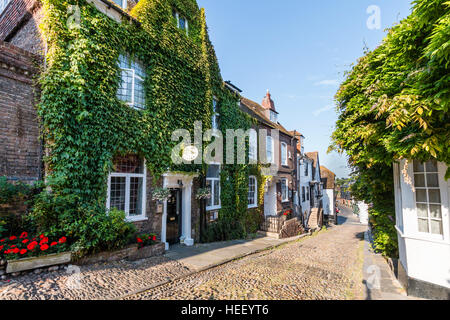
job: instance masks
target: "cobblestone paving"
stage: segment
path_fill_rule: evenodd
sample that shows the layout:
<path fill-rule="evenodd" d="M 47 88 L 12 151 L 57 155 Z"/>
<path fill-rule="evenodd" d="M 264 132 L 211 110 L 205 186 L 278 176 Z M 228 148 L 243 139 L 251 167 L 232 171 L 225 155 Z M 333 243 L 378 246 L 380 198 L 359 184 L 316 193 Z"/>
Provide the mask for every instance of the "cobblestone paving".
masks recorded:
<path fill-rule="evenodd" d="M 0 300 L 33 299 L 39 300 L 50 299 L 87 299 L 91 300 L 98 299 L 114 299 L 147 288 L 151 285 L 188 273 L 188 269 L 177 262 L 164 257 L 155 257 L 137 262 L 122 262 L 98 264 L 81 267 L 81 273 L 79 278 L 75 277 L 63 270 L 48 273 L 36 274 L 31 272 L 8 281 L 0 281 Z"/>
<path fill-rule="evenodd" d="M 260 253 L 190 276 L 139 294 L 128 297 L 127 299 L 230 299 L 271 299 L 292 300 L 309 299 L 313 300 L 322 299 L 362 299 L 363 288 L 362 279 L 362 252 L 365 227 L 358 225 L 348 225 L 338 226 L 310 238 L 303 239 L 298 242 L 288 244 L 280 248 Z"/>

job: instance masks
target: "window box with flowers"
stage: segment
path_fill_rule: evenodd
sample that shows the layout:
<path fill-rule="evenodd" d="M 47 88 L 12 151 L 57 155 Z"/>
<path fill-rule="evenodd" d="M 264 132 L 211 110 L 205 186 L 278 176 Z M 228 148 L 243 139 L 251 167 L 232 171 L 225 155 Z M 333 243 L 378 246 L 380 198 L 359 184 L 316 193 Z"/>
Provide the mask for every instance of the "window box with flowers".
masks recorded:
<path fill-rule="evenodd" d="M 62 237 L 58 239 L 51 240 L 43 234 L 35 237 L 30 237 L 27 232 L 23 232 L 20 236 L 11 236 L 8 238 L 0 239 L 0 258 L 7 260 L 7 264 L 6 273 L 12 273 L 63 264 L 67 263 L 71 261 L 71 253 L 69 250 L 66 237 Z"/>

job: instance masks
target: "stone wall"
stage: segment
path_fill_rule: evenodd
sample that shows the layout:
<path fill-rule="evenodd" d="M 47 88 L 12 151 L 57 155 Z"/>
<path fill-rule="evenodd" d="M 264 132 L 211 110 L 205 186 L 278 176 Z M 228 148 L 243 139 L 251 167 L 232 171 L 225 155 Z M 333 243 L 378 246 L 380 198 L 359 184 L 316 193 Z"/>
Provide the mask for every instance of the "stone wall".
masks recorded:
<path fill-rule="evenodd" d="M 9 180 L 27 182 L 36 181 L 42 177 L 41 158 L 41 144 L 39 138 L 39 124 L 35 107 L 35 103 L 39 94 L 33 85 L 34 79 L 37 75 L 40 58 L 22 49 L 0 40 L 0 137 L 0 176 L 7 176 Z"/>

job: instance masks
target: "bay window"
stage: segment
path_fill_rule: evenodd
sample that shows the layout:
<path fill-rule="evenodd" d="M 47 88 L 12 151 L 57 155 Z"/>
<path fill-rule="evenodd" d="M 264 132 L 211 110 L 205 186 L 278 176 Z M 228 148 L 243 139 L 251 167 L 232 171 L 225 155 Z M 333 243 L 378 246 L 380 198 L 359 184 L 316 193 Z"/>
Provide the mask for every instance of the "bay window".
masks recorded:
<path fill-rule="evenodd" d="M 413 166 L 414 176 L 414 185 L 416 190 L 415 195 L 416 209 L 418 221 L 418 226 L 419 232 L 439 235 L 443 235 L 442 210 L 441 195 L 439 185 L 439 177 L 437 161 L 429 161 L 425 163 L 421 163 L 415 159 Z"/>
<path fill-rule="evenodd" d="M 250 176 L 249 178 L 249 182 L 248 201 L 248 207 L 251 208 L 257 207 L 257 181 L 256 177 L 252 176 Z"/>
<path fill-rule="evenodd" d="M 118 157 L 114 160 L 113 167 L 113 171 L 109 174 L 108 181 L 107 208 L 109 210 L 114 208 L 125 212 L 127 220 L 134 221 L 143 220 L 145 217 L 146 181 L 146 169 L 143 159 L 135 155 L 129 155 L 122 157 Z"/>
<path fill-rule="evenodd" d="M 136 109 L 145 109 L 145 94 L 144 85 L 145 73 L 144 68 L 142 63 L 136 60 L 132 61 L 129 56 L 125 55 L 119 55 L 119 66 L 121 70 L 121 80 L 118 91 L 117 96 L 120 100 L 125 102 L 128 105 Z"/>
<path fill-rule="evenodd" d="M 211 197 L 207 201 L 207 210 L 214 210 L 220 208 L 220 165 L 216 164 L 211 164 L 208 168 L 206 180 L 206 186 L 210 189 L 211 193 Z"/>

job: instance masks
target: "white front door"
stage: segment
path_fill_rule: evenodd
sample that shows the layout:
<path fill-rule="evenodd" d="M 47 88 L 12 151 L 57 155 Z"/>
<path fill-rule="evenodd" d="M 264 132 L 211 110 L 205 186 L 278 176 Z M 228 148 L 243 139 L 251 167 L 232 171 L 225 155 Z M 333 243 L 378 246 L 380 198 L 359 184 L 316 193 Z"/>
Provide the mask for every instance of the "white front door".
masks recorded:
<path fill-rule="evenodd" d="M 277 214 L 277 203 L 276 198 L 277 200 L 276 189 L 276 184 L 272 182 L 269 186 L 268 191 L 265 193 L 264 198 L 264 210 L 265 216 L 276 216 Z"/>

